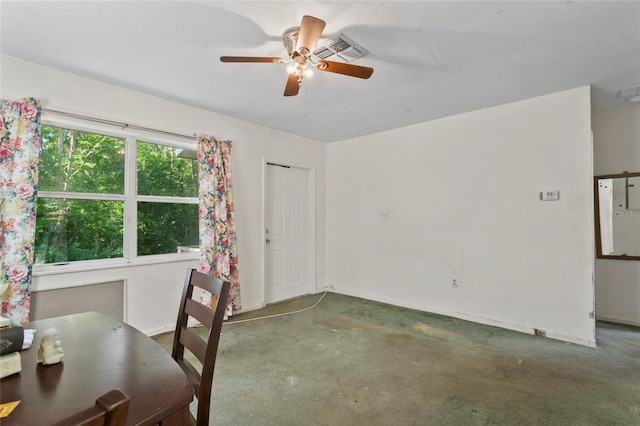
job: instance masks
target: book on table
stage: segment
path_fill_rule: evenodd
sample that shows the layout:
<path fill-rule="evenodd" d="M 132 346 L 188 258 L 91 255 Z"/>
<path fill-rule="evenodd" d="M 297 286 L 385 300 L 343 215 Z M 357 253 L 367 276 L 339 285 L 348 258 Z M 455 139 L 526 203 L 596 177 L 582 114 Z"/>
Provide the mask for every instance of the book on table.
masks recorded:
<path fill-rule="evenodd" d="M 9 354 L 20 351 L 22 349 L 24 338 L 24 329 L 21 327 L 6 327 L 4 328 L 0 328 L 0 356 Z"/>

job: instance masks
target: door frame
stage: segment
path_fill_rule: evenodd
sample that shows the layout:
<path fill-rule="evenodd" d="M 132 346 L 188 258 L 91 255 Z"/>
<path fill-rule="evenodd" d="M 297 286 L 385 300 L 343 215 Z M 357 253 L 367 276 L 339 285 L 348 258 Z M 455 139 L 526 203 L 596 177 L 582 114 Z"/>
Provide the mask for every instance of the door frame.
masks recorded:
<path fill-rule="evenodd" d="M 286 159 L 267 157 L 262 157 L 262 198 L 261 203 L 262 207 L 261 216 L 261 279 L 262 283 L 261 290 L 261 297 L 262 305 L 266 307 L 266 256 L 267 254 L 265 241 L 266 237 L 266 214 L 267 168 L 269 164 L 295 168 L 306 170 L 308 175 L 307 212 L 308 216 L 307 225 L 307 240 L 308 266 L 307 271 L 308 277 L 308 290 L 310 294 L 315 294 L 317 281 L 316 272 L 317 263 L 316 250 L 316 168 L 313 164 Z"/>

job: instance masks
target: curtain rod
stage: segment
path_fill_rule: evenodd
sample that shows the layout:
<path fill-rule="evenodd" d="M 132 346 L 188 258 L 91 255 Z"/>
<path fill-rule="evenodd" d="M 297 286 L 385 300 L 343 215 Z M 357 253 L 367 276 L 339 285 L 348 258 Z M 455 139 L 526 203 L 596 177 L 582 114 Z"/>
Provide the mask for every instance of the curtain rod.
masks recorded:
<path fill-rule="evenodd" d="M 42 108 L 42 111 L 46 112 L 89 121 L 104 124 L 120 127 L 124 129 L 126 128 L 151 132 L 193 140 L 196 136 L 195 132 L 192 136 L 190 136 L 172 132 L 155 129 L 141 126 L 133 125 L 126 123 L 110 120 L 98 118 L 72 113 L 50 109 Z"/>

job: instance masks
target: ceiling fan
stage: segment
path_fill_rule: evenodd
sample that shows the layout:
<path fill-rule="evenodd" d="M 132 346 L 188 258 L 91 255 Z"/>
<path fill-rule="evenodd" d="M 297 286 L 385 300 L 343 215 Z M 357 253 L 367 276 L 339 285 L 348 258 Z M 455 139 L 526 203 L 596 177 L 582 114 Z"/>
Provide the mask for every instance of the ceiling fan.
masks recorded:
<path fill-rule="evenodd" d="M 300 86 L 305 76 L 309 76 L 311 70 L 306 68 L 309 63 L 321 71 L 335 73 L 364 79 L 368 79 L 374 71 L 372 68 L 325 60 L 324 59 L 314 62 L 311 58 L 312 53 L 326 25 L 325 21 L 312 16 L 304 15 L 300 26 L 293 27 L 285 31 L 282 36 L 284 45 L 288 55 L 293 64 L 288 67 L 289 74 L 283 96 L 294 96 L 298 94 Z M 279 57 L 255 57 L 233 56 L 220 56 L 220 62 L 261 63 L 283 63 L 286 61 Z"/>

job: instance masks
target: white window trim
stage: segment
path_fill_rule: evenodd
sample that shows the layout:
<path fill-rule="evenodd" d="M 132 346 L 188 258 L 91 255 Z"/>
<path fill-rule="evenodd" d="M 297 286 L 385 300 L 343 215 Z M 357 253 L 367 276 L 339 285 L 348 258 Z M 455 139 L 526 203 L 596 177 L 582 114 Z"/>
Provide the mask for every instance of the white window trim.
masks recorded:
<path fill-rule="evenodd" d="M 33 264 L 33 275 L 38 276 L 83 271 L 126 267 L 171 262 L 185 261 L 199 258 L 200 253 L 194 252 L 171 253 L 141 256 L 133 256 L 137 248 L 137 201 L 198 204 L 198 197 L 171 197 L 142 195 L 138 197 L 136 193 L 137 173 L 136 142 L 138 141 L 191 150 L 197 150 L 195 138 L 192 142 L 188 142 L 184 139 L 128 128 L 123 128 L 76 118 L 60 117 L 44 112 L 41 121 L 41 125 L 71 129 L 84 132 L 101 134 L 125 139 L 125 170 L 124 194 L 67 193 L 54 191 L 38 191 L 38 197 L 117 201 L 123 201 L 125 206 L 123 228 L 123 257 L 119 258 L 89 260 L 46 264 Z"/>

